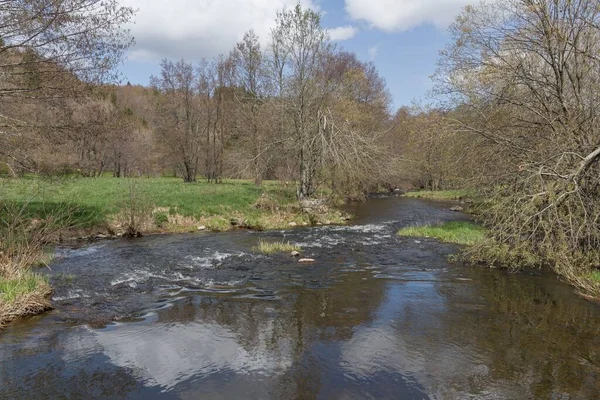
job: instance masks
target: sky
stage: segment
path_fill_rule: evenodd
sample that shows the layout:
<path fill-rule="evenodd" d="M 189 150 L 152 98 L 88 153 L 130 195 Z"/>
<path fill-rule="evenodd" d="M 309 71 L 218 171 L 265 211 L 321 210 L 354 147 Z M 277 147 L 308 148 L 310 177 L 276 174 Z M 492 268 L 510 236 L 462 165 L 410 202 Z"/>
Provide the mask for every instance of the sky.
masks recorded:
<path fill-rule="evenodd" d="M 427 93 L 432 87 L 430 77 L 434 72 L 439 52 L 450 40 L 446 30 L 462 8 L 473 0 L 299 0 L 303 6 L 312 8 L 322 13 L 322 23 L 339 47 L 355 53 L 362 61 L 372 61 L 386 81 L 393 99 L 393 107 L 397 108 L 417 101 L 428 103 Z M 159 61 L 164 58 L 195 61 L 228 53 L 250 28 L 254 30 L 266 44 L 270 30 L 274 26 L 276 12 L 282 8 L 296 6 L 297 0 L 120 0 L 123 4 L 137 9 L 135 23 L 128 26 L 137 43 L 128 51 L 127 58 L 121 68 L 125 80 L 135 84 L 148 85 L 150 75 L 159 73 Z"/>

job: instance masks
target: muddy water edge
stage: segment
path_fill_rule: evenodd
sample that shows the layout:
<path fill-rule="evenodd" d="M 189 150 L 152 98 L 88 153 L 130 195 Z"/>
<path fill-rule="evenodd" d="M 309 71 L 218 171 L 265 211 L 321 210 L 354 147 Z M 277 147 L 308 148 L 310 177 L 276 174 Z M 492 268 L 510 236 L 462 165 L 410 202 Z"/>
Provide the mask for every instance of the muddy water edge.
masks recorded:
<path fill-rule="evenodd" d="M 451 264 L 446 259 L 458 248 L 432 240 L 396 237 L 395 232 L 403 226 L 468 218 L 462 214 L 449 211 L 450 205 L 417 199 L 389 197 L 351 206 L 349 211 L 357 216 L 351 226 L 306 228 L 269 232 L 239 232 L 160 236 L 102 242 L 78 249 L 62 249 L 48 273 L 54 287 L 55 311 L 15 323 L 0 335 L 0 399 L 314 399 L 600 399 L 600 306 L 575 296 L 572 288 L 551 274 L 535 271 L 512 274 L 501 271 Z M 314 264 L 300 265 L 287 254 L 264 256 L 251 250 L 259 240 L 283 240 L 303 246 L 303 255 L 317 260 Z"/>

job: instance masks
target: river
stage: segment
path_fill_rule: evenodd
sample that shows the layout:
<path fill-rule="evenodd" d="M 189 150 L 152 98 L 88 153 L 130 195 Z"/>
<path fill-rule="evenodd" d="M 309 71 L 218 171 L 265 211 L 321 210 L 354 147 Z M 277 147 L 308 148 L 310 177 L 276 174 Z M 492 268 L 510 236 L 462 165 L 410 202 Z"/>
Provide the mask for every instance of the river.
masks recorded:
<path fill-rule="evenodd" d="M 0 334 L 0 399 L 509 399 L 600 399 L 600 306 L 577 297 L 572 288 L 552 274 L 533 271 L 510 275 L 505 271 L 451 264 L 446 258 L 458 248 L 429 239 L 399 238 L 394 233 L 403 226 L 468 218 L 448 210 L 451 205 L 393 196 L 350 206 L 350 212 L 357 216 L 352 225 L 305 228 L 268 232 L 203 233 L 100 242 L 83 247 L 58 249 L 58 258 L 48 273 L 55 288 L 54 311 L 13 324 Z M 258 240 L 286 240 L 303 246 L 303 255 L 316 259 L 315 264 L 301 265 L 288 254 L 265 256 L 251 250 Z"/>

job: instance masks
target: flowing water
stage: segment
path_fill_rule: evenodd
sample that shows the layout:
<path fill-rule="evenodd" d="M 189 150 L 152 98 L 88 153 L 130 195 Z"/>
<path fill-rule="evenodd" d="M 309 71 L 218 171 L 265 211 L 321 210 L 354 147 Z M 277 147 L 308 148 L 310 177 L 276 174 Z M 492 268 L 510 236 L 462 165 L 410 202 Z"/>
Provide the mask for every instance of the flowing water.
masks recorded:
<path fill-rule="evenodd" d="M 133 240 L 106 241 L 77 249 L 62 249 L 49 274 L 54 286 L 55 311 L 16 323 L 0 335 L 0 398 L 5 399 L 403 399 L 600 399 L 600 306 L 581 299 L 554 275 L 537 272 L 514 275 L 501 271 L 450 264 L 446 259 L 457 247 L 427 239 L 399 238 L 394 233 L 402 226 L 467 218 L 447 210 L 450 205 L 394 197 L 375 199 L 348 210 L 357 216 L 353 226 L 304 228 L 264 233 L 239 231 L 233 233 L 156 236 Z M 288 254 L 265 256 L 252 251 L 258 240 L 286 240 L 303 246 L 303 255 L 317 259 L 314 264 L 300 265 Z"/>

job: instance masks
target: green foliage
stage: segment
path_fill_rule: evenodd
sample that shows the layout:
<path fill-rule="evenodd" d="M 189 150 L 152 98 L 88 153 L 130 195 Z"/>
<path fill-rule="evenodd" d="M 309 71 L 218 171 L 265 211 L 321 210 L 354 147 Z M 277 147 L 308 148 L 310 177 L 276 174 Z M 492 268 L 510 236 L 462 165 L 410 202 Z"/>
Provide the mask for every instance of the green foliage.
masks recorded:
<path fill-rule="evenodd" d="M 415 237 L 430 237 L 435 238 L 444 242 L 455 243 L 465 245 L 472 245 L 480 242 L 485 239 L 485 229 L 475 223 L 463 221 L 453 221 L 438 225 L 431 225 L 411 227 L 404 228 L 398 231 L 398 236 Z"/>

